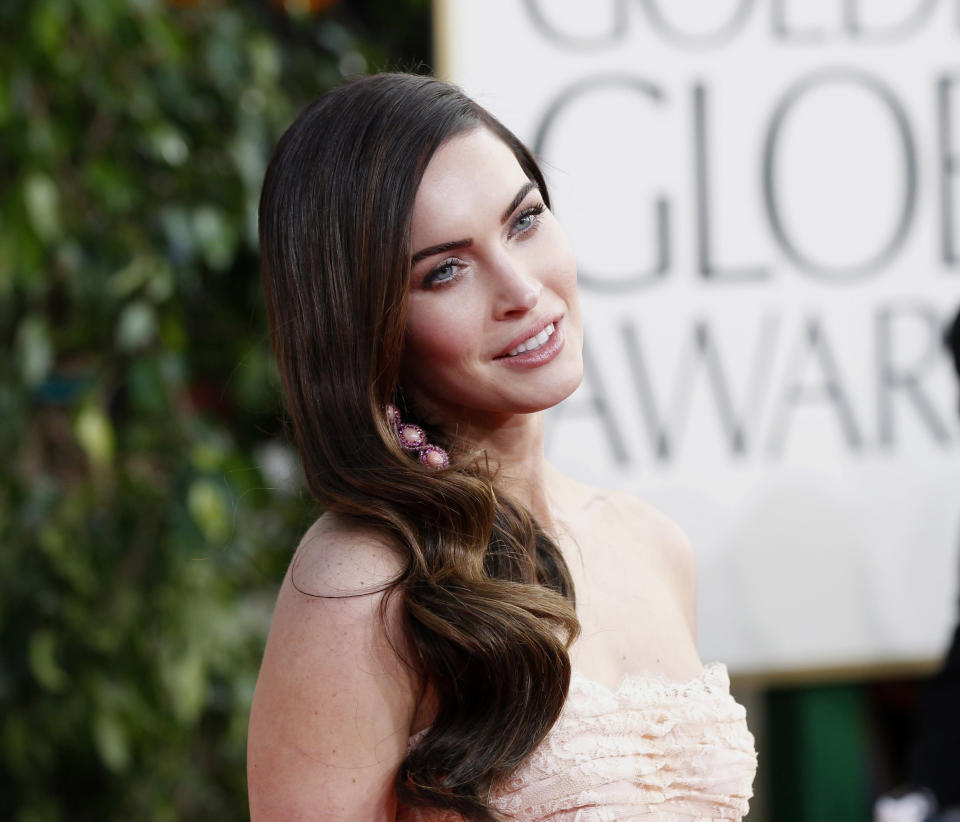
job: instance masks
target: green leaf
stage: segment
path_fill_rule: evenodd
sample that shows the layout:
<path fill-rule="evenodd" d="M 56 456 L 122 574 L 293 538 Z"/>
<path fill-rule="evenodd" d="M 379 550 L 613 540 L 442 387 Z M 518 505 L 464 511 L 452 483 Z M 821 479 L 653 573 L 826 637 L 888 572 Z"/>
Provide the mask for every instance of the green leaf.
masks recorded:
<path fill-rule="evenodd" d="M 24 183 L 23 194 L 27 213 L 35 231 L 44 240 L 49 241 L 58 238 L 62 232 L 60 216 L 60 199 L 58 190 L 52 180 L 47 176 L 39 172 L 35 172 L 27 177 Z"/>
<path fill-rule="evenodd" d="M 48 375 L 53 362 L 53 348 L 49 335 L 45 318 L 32 314 L 24 318 L 18 327 L 15 345 L 20 373 L 24 383 L 30 386 L 39 385 Z"/>
<path fill-rule="evenodd" d="M 118 320 L 116 337 L 118 346 L 121 350 L 130 351 L 142 348 L 148 345 L 156 336 L 157 326 L 155 312 L 152 306 L 147 302 L 138 300 L 130 303 L 123 309 Z"/>
<path fill-rule="evenodd" d="M 31 672 L 36 680 L 46 689 L 53 692 L 62 692 L 67 684 L 67 676 L 56 660 L 56 650 L 57 640 L 53 632 L 49 630 L 38 630 L 31 635 L 28 648 L 28 657 Z"/>
<path fill-rule="evenodd" d="M 191 648 L 188 652 L 173 660 L 167 660 L 164 666 L 164 677 L 174 714 L 182 724 L 189 724 L 196 720 L 202 711 L 206 701 L 207 688 L 205 664 L 202 656 L 197 649 Z"/>
<path fill-rule="evenodd" d="M 45 52 L 56 52 L 61 45 L 67 25 L 69 12 L 66 4 L 58 2 L 34 2 L 35 11 L 32 21 L 31 32 L 35 42 L 39 49 Z"/>
<path fill-rule="evenodd" d="M 222 211 L 210 205 L 197 208 L 193 217 L 193 232 L 195 240 L 207 265 L 216 270 L 225 269 L 233 260 L 237 242 L 236 232 Z"/>
<path fill-rule="evenodd" d="M 164 414 L 169 411 L 169 407 L 164 376 L 160 364 L 155 357 L 139 357 L 131 365 L 129 373 L 129 383 L 131 400 L 134 408 L 139 412 L 155 415 Z"/>
<path fill-rule="evenodd" d="M 221 484 L 208 479 L 198 479 L 191 484 L 188 494 L 188 509 L 192 519 L 209 542 L 218 543 L 225 541 L 231 531 L 231 509 Z"/>
<path fill-rule="evenodd" d="M 86 453 L 92 465 L 96 467 L 103 467 L 109 465 L 113 460 L 115 449 L 115 437 L 113 427 L 110 421 L 100 408 L 92 403 L 87 403 L 81 409 L 77 415 L 74 425 L 74 434 L 78 442 Z"/>
<path fill-rule="evenodd" d="M 114 713 L 102 709 L 97 713 L 93 726 L 93 737 L 98 752 L 103 762 L 110 770 L 116 773 L 126 770 L 130 762 L 130 753 L 128 737 L 124 725 Z"/>
<path fill-rule="evenodd" d="M 149 138 L 152 149 L 156 157 L 174 167 L 183 165 L 187 160 L 190 154 L 188 145 L 182 134 L 178 130 L 168 123 L 164 123 L 151 130 Z"/>

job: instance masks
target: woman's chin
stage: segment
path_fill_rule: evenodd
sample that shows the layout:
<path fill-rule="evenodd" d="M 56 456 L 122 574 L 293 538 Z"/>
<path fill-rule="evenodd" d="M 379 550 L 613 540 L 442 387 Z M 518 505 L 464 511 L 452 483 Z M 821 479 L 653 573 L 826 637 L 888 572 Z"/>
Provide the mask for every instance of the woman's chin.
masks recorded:
<path fill-rule="evenodd" d="M 552 407 L 559 404 L 575 392 L 580 386 L 583 380 L 584 374 L 583 359 L 578 349 L 577 355 L 574 361 L 568 365 L 563 376 L 557 380 L 556 391 L 550 393 L 552 401 L 547 407 Z"/>
<path fill-rule="evenodd" d="M 546 410 L 560 404 L 575 392 L 582 382 L 583 376 L 582 366 L 562 379 L 557 381 L 544 390 L 539 391 L 529 407 L 519 413 L 533 413 Z"/>

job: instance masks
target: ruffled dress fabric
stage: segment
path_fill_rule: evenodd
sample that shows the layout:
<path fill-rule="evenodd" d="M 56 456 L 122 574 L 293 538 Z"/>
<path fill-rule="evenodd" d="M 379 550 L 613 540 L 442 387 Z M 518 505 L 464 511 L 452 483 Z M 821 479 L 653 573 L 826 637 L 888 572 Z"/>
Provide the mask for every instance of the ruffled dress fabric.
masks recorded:
<path fill-rule="evenodd" d="M 754 740 L 746 724 L 745 710 L 731 697 L 726 666 L 713 662 L 689 682 L 679 683 L 652 675 L 628 675 L 615 692 L 574 670 L 566 704 L 552 730 L 519 770 L 492 796 L 492 805 L 506 819 L 521 822 L 620 822 L 631 819 L 652 822 L 690 822 L 694 820 L 740 820 L 747 813 L 756 767 Z M 397 816 L 403 822 L 456 822 L 460 816 L 435 810 L 404 807 Z"/>

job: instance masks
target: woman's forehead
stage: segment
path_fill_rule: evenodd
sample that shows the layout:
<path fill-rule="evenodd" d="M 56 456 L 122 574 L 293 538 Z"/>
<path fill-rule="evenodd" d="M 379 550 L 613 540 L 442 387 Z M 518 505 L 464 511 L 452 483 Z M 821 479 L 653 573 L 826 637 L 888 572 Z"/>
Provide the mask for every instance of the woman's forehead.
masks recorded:
<path fill-rule="evenodd" d="M 528 178 L 509 146 L 487 129 L 477 128 L 450 138 L 437 149 L 426 168 L 415 198 L 413 218 L 413 232 L 416 239 L 419 229 L 424 230 L 439 222 L 450 223 L 452 228 L 461 221 L 484 218 L 491 214 L 498 220 L 504 207 Z"/>

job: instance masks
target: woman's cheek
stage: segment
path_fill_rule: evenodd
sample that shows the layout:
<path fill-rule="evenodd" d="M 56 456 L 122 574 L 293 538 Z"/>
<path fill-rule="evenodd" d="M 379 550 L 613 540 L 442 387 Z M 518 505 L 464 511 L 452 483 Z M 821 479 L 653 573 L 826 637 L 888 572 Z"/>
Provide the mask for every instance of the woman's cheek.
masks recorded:
<path fill-rule="evenodd" d="M 416 365 L 420 371 L 432 363 L 439 367 L 445 364 L 461 360 L 473 334 L 468 328 L 468 317 L 460 310 L 456 300 L 435 299 L 431 306 L 415 306 L 408 317 L 407 334 L 407 350 L 419 359 Z"/>

